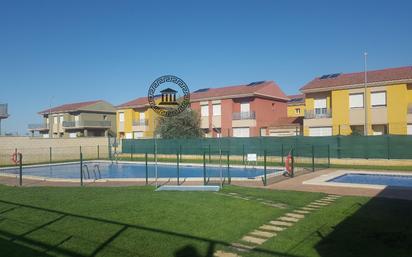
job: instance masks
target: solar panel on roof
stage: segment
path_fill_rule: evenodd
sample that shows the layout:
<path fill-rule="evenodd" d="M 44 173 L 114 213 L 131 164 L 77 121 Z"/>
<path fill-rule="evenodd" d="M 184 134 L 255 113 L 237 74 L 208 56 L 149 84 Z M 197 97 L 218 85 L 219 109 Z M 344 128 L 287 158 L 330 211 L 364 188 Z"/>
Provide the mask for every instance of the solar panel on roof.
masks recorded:
<path fill-rule="evenodd" d="M 335 78 L 339 76 L 341 74 L 339 73 L 334 73 L 336 74 L 332 74 L 328 77 L 331 78 Z"/>
<path fill-rule="evenodd" d="M 329 78 L 330 74 L 326 74 L 328 75 L 324 75 L 319 78 L 321 79 L 325 79 Z"/>
<path fill-rule="evenodd" d="M 253 86 L 261 84 L 265 82 L 266 81 L 259 81 L 255 82 L 252 82 L 245 86 Z"/>
<path fill-rule="evenodd" d="M 196 93 L 205 92 L 209 90 L 209 88 L 202 88 L 204 89 L 199 89 L 193 92 Z"/>

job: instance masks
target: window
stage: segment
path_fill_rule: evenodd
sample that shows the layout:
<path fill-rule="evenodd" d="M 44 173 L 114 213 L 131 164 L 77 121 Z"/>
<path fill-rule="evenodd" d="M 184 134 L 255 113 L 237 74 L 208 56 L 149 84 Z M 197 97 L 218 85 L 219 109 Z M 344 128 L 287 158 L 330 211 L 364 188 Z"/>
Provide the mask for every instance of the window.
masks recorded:
<path fill-rule="evenodd" d="M 374 107 L 382 106 L 386 106 L 386 92 L 384 91 L 382 92 L 372 92 L 371 95 L 371 106 Z"/>
<path fill-rule="evenodd" d="M 267 136 L 267 128 L 263 127 L 264 128 L 260 128 L 260 136 Z"/>
<path fill-rule="evenodd" d="M 387 134 L 387 126 L 385 125 L 372 125 L 373 136 L 374 135 L 382 135 Z"/>
<path fill-rule="evenodd" d="M 295 108 L 295 114 L 300 114 L 301 112 L 300 108 Z"/>
<path fill-rule="evenodd" d="M 240 106 L 240 112 L 244 113 L 246 112 L 250 112 L 250 103 L 248 102 L 244 103 L 241 103 Z"/>
<path fill-rule="evenodd" d="M 125 136 L 126 139 L 133 139 L 133 134 L 129 132 L 130 133 L 126 133 Z"/>
<path fill-rule="evenodd" d="M 124 114 L 125 113 L 121 112 L 119 114 L 119 122 L 124 122 Z"/>
<path fill-rule="evenodd" d="M 103 115 L 103 120 L 107 120 L 107 115 Z"/>
<path fill-rule="evenodd" d="M 79 120 L 79 115 L 77 115 L 74 117 L 76 122 L 80 121 Z"/>
<path fill-rule="evenodd" d="M 214 128 L 213 130 L 215 133 L 217 138 L 220 138 L 221 136 L 221 128 Z"/>
<path fill-rule="evenodd" d="M 326 98 L 322 98 L 324 99 L 315 99 L 314 102 L 315 114 L 317 115 L 326 114 L 327 112 L 326 102 Z"/>
<path fill-rule="evenodd" d="M 358 93 L 356 94 L 350 94 L 349 97 L 349 107 L 352 108 L 363 108 L 364 106 L 364 94 L 362 93 Z"/>
<path fill-rule="evenodd" d="M 140 112 L 139 116 L 140 120 L 145 120 L 145 112 Z"/>
<path fill-rule="evenodd" d="M 214 104 L 213 107 L 213 116 L 220 116 L 221 114 L 221 105 L 219 104 Z"/>
<path fill-rule="evenodd" d="M 208 105 L 204 105 L 202 106 L 201 107 L 201 117 L 205 117 L 209 116 L 209 110 Z"/>

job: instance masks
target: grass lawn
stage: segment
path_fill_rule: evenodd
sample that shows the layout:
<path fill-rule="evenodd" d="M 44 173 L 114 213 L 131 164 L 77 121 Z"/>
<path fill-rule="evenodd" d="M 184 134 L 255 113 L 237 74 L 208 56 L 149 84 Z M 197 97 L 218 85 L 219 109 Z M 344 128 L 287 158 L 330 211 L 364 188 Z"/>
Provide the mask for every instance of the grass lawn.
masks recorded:
<path fill-rule="evenodd" d="M 207 192 L 154 192 L 152 187 L 90 188 L 62 188 L 40 187 L 23 188 L 0 186 L 0 256 L 164 256 L 191 257 L 210 256 L 218 249 L 226 249 L 230 243 L 237 241 L 247 233 L 287 212 L 305 205 L 325 195 L 317 193 L 277 191 L 229 186 L 219 193 Z M 397 200 L 357 197 L 342 197 L 332 204 L 310 214 L 285 231 L 279 232 L 278 236 L 269 240 L 254 251 L 240 254 L 245 256 L 409 256 L 412 251 L 412 202 Z M 269 201 L 285 205 L 285 209 L 264 205 L 261 201 Z M 234 193 L 254 198 L 247 200 L 231 197 L 226 193 Z"/>

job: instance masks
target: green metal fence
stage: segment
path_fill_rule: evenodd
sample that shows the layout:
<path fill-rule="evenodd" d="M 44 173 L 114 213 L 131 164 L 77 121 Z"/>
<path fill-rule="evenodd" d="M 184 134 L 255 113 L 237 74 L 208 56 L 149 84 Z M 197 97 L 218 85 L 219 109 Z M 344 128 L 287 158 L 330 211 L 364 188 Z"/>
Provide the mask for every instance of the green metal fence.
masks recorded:
<path fill-rule="evenodd" d="M 382 136 L 341 136 L 319 137 L 305 137 L 301 136 L 289 137 L 266 137 L 236 138 L 230 137 L 218 139 L 219 138 L 186 139 L 182 140 L 176 139 L 157 139 L 157 150 L 159 154 L 175 154 L 178 152 L 182 154 L 190 154 L 199 155 L 206 151 L 206 153 L 219 151 L 221 145 L 222 151 L 228 152 L 232 155 L 239 155 L 244 156 L 248 153 L 256 153 L 262 157 L 265 150 L 269 152 L 274 156 L 285 156 L 290 149 L 295 148 L 298 156 L 309 157 L 313 156 L 311 146 L 328 148 L 329 149 L 316 152 L 317 157 L 346 158 L 379 159 L 412 159 L 412 143 L 412 136 L 390 135 Z M 122 141 L 122 153 L 154 153 L 154 139 L 127 139 Z"/>

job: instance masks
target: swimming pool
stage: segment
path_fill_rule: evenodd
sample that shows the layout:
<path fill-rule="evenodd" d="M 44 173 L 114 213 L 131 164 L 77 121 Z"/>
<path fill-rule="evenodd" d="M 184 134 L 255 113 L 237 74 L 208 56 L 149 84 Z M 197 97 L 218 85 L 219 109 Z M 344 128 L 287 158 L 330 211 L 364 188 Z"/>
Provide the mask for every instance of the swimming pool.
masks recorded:
<path fill-rule="evenodd" d="M 326 182 L 348 183 L 361 184 L 383 185 L 387 186 L 408 187 L 412 187 L 412 176 L 405 175 L 385 174 L 375 174 L 353 173 L 348 173 L 329 180 Z"/>
<path fill-rule="evenodd" d="M 383 189 L 387 187 L 399 187 L 407 189 L 412 189 L 412 173 L 402 172 L 374 171 L 353 171 L 340 170 L 325 174 L 324 174 L 302 182 L 304 184 L 311 185 L 326 186 L 347 187 L 360 188 L 379 189 Z"/>
<path fill-rule="evenodd" d="M 121 162 L 117 163 L 105 162 L 85 162 L 86 167 L 83 168 L 85 178 L 95 179 L 95 177 L 103 179 L 142 179 L 146 178 L 146 165 L 143 163 L 131 163 Z M 80 163 L 70 163 L 68 164 L 38 165 L 23 168 L 23 176 L 59 179 L 79 179 L 80 175 Z M 206 168 L 206 177 L 220 177 L 221 170 L 224 177 L 230 176 L 231 178 L 250 179 L 255 179 L 263 175 L 265 171 L 261 168 L 247 167 L 230 167 L 228 171 L 226 166 L 221 167 L 208 165 Z M 204 173 L 202 165 L 191 165 L 185 164 L 179 166 L 179 178 L 196 178 L 203 179 Z M 177 166 L 170 164 L 158 164 L 158 178 L 177 178 Z M 147 168 L 148 178 L 155 178 L 155 164 L 148 164 Z M 11 174 L 18 174 L 19 170 L 16 168 L 9 168 L 7 169 L 1 169 L 0 173 Z M 284 171 L 273 169 L 267 169 L 267 174 L 280 174 Z M 98 166 L 100 171 L 98 171 L 96 166 Z"/>

